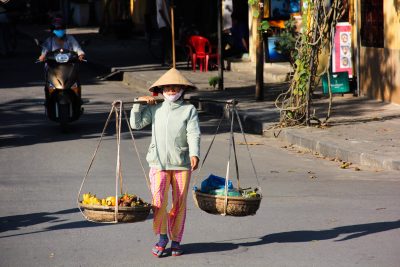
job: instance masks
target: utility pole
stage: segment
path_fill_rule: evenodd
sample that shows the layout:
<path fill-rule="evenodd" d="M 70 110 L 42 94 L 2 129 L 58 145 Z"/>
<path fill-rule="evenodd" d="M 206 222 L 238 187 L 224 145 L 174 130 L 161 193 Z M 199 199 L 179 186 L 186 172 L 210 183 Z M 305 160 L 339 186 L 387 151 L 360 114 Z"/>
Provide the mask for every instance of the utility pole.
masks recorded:
<path fill-rule="evenodd" d="M 176 63 L 175 46 L 175 35 L 174 18 L 174 4 L 173 0 L 171 0 L 170 5 L 171 29 L 171 38 L 172 44 L 171 42 L 172 54 L 173 68 L 176 68 Z"/>
<path fill-rule="evenodd" d="M 223 66 L 222 45 L 222 16 L 223 18 L 222 9 L 222 0 L 218 0 L 217 2 L 218 8 L 217 7 L 218 13 L 218 30 L 217 28 L 218 36 L 218 63 L 217 61 L 218 67 L 218 89 L 222 91 L 223 89 L 224 91 L 224 83 L 223 70 Z"/>
<path fill-rule="evenodd" d="M 256 44 L 256 79 L 255 96 L 256 101 L 260 101 L 264 100 L 264 81 L 263 77 L 264 71 L 264 54 L 263 43 L 262 32 L 260 29 L 263 16 L 263 2 L 259 0 L 258 6 L 259 16 L 258 14 L 256 26 L 257 27 Z"/>

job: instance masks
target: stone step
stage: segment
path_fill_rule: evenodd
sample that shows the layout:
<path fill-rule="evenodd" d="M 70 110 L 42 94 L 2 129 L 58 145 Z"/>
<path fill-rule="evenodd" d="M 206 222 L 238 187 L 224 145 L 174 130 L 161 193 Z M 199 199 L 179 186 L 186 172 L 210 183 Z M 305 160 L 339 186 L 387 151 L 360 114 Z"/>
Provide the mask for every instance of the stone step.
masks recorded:
<path fill-rule="evenodd" d="M 288 80 L 288 75 L 292 70 L 290 64 L 286 62 L 280 63 L 264 63 L 264 83 L 277 83 L 284 82 Z M 230 62 L 230 66 L 232 71 L 237 72 L 245 72 L 252 73 L 254 76 L 256 73 L 256 64 L 253 62 Z"/>

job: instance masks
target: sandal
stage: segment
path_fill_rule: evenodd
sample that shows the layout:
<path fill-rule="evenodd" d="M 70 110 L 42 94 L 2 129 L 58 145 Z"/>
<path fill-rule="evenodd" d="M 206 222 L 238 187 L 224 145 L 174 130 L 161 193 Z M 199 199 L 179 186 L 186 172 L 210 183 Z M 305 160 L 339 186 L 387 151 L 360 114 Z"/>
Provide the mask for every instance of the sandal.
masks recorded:
<path fill-rule="evenodd" d="M 171 247 L 171 255 L 174 256 L 181 256 L 183 254 L 183 250 L 179 247 Z"/>
<path fill-rule="evenodd" d="M 164 254 L 165 247 L 163 247 L 155 245 L 152 249 L 152 254 L 157 257 L 161 257 L 165 255 Z"/>

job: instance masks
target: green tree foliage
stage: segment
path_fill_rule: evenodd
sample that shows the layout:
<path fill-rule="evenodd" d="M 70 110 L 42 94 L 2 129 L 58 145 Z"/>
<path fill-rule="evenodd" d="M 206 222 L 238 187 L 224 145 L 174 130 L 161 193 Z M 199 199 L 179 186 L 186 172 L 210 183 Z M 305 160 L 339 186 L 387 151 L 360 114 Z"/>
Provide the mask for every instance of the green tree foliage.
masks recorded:
<path fill-rule="evenodd" d="M 279 53 L 289 58 L 290 62 L 291 65 L 294 66 L 294 61 L 296 57 L 297 59 L 297 50 L 295 49 L 297 37 L 298 37 L 298 34 L 296 30 L 296 22 L 292 17 L 288 20 L 284 22 L 285 27 L 283 31 L 280 35 L 280 39 L 279 40 L 275 42 L 275 50 Z"/>
<path fill-rule="evenodd" d="M 289 53 L 293 62 L 294 74 L 289 87 L 288 91 L 278 96 L 275 103 L 281 114 L 280 121 L 280 126 L 283 127 L 306 124 L 308 125 L 311 119 L 315 119 L 321 121 L 314 115 L 310 116 L 311 98 L 313 91 L 317 84 L 317 71 L 319 56 L 323 47 L 328 47 L 329 51 L 332 51 L 331 42 L 335 27 L 345 8 L 341 0 L 332 0 L 332 3 L 328 8 L 324 0 L 303 0 L 302 11 L 302 23 L 303 27 L 296 39 L 291 31 L 295 25 L 288 21 L 286 32 L 284 32 L 282 42 L 278 44 L 281 53 Z M 327 120 L 329 118 L 332 101 L 332 96 L 330 92 L 330 99 Z M 329 65 L 325 71 L 328 72 Z"/>

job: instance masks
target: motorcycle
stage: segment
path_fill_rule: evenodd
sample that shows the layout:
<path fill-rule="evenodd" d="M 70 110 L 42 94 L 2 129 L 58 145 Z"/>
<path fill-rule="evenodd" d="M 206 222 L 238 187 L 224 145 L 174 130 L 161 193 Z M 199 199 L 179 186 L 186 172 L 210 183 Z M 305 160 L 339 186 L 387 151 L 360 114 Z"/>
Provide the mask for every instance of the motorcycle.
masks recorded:
<path fill-rule="evenodd" d="M 47 52 L 45 61 L 46 65 L 45 70 L 45 109 L 47 117 L 51 120 L 60 123 L 61 127 L 66 127 L 68 123 L 78 120 L 83 113 L 81 93 L 81 85 L 79 81 L 78 71 L 80 60 L 76 52 L 65 49 L 59 49 L 48 53 Z"/>

